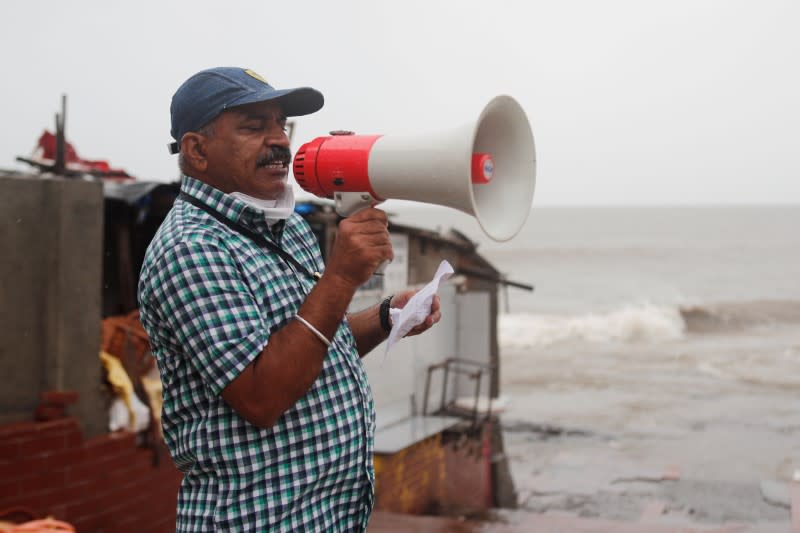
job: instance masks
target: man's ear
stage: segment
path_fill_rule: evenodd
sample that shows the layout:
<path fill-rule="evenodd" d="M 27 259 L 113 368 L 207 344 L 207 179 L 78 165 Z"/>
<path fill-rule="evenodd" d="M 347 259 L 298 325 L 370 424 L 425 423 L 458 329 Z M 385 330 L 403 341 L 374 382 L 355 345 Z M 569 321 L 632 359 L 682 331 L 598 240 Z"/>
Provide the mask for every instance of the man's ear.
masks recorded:
<path fill-rule="evenodd" d="M 207 168 L 208 164 L 206 157 L 206 138 L 201 134 L 193 132 L 186 132 L 181 139 L 181 152 L 185 163 L 194 171 L 204 172 Z"/>

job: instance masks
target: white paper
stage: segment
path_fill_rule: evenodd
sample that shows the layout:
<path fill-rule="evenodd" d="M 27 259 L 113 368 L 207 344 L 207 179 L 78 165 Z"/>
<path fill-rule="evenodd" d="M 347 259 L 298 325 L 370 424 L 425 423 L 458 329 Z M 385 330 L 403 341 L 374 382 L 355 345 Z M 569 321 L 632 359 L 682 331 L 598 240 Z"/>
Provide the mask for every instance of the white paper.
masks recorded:
<path fill-rule="evenodd" d="M 437 293 L 440 283 L 448 279 L 454 272 L 453 267 L 444 259 L 440 264 L 431 282 L 413 296 L 408 302 L 403 309 L 391 308 L 390 313 L 392 328 L 387 340 L 385 356 L 394 344 L 401 339 L 416 326 L 420 324 L 429 316 L 434 297 Z"/>

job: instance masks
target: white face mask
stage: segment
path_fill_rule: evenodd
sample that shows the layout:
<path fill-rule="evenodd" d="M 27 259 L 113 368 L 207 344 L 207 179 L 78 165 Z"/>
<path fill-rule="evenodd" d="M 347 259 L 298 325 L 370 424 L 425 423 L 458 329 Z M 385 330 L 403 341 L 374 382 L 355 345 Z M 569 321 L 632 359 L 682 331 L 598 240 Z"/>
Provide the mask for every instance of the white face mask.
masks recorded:
<path fill-rule="evenodd" d="M 283 193 L 277 199 L 261 199 L 250 196 L 240 192 L 236 192 L 230 193 L 230 196 L 240 200 L 253 208 L 263 212 L 265 217 L 265 221 L 270 227 L 277 222 L 288 218 L 294 210 L 295 204 L 295 198 L 292 186 L 286 186 Z"/>

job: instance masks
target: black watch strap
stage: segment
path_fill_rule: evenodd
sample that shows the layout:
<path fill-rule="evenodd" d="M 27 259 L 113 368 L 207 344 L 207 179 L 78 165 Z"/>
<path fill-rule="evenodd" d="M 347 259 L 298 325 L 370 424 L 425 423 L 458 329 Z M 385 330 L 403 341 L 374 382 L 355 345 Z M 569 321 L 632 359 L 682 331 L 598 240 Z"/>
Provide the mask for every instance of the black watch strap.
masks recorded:
<path fill-rule="evenodd" d="M 379 310 L 379 314 L 380 322 L 381 326 L 386 333 L 390 332 L 392 327 L 390 321 L 390 315 L 389 311 L 391 302 L 393 296 L 389 296 L 381 302 Z"/>

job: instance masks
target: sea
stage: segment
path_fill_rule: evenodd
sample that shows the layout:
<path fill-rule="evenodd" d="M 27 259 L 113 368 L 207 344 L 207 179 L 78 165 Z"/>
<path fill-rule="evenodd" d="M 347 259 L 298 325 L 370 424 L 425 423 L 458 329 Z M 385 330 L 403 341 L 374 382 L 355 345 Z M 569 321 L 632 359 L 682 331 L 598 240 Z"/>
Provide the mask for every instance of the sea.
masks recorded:
<path fill-rule="evenodd" d="M 589 480 L 624 472 L 659 471 L 670 467 L 702 482 L 759 483 L 764 480 L 787 482 L 800 470 L 800 206 L 650 207 L 534 207 L 525 225 L 512 240 L 500 243 L 487 238 L 474 218 L 453 210 L 416 204 L 399 204 L 386 208 L 396 222 L 447 232 L 454 229 L 469 238 L 507 280 L 533 286 L 533 291 L 508 286 L 501 291 L 499 324 L 502 393 L 507 397 L 506 434 L 522 504 L 533 510 L 566 510 L 551 495 L 576 489 L 582 495 Z M 580 491 L 563 480 L 563 450 L 584 450 L 583 459 L 595 467 L 583 469 Z M 614 505 L 598 505 L 574 511 L 586 514 L 613 517 Z M 546 442 L 541 428 L 561 428 L 549 435 L 575 435 L 575 441 Z M 728 512 L 744 520 L 744 506 L 733 497 Z M 709 521 L 726 505 L 710 504 Z M 541 488 L 549 482 L 557 485 L 551 493 Z M 770 516 L 762 508 L 757 517 Z"/>
<path fill-rule="evenodd" d="M 478 251 L 509 280 L 535 286 L 533 292 L 510 287 L 501 292 L 501 342 L 507 347 L 544 347 L 559 343 L 581 342 L 588 345 L 617 340 L 655 343 L 703 332 L 724 333 L 756 328 L 772 337 L 777 329 L 800 325 L 800 207 L 534 207 L 521 231 L 508 242 L 494 242 L 484 235 L 474 218 L 447 208 L 402 206 L 391 212 L 393 220 L 445 232 L 454 229 L 478 244 Z"/>

